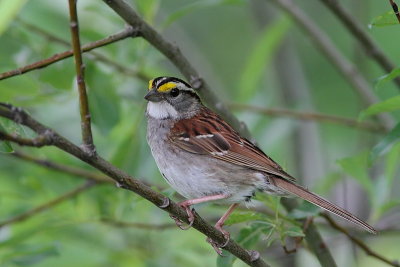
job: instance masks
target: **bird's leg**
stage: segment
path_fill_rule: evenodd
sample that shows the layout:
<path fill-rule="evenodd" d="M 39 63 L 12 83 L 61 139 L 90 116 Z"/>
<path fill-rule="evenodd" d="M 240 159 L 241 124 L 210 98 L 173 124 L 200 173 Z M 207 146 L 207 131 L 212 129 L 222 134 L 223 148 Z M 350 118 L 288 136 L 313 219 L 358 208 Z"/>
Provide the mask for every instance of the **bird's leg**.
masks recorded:
<path fill-rule="evenodd" d="M 223 199 L 229 197 L 228 195 L 223 194 L 219 194 L 217 195 L 205 196 L 205 197 L 194 199 L 187 200 L 182 202 L 178 203 L 178 205 L 185 209 L 188 216 L 189 225 L 186 227 L 183 226 L 183 222 L 178 218 L 172 215 L 169 216 L 173 219 L 174 219 L 177 225 L 180 229 L 185 230 L 189 229 L 192 225 L 194 221 L 194 217 L 195 217 L 192 209 L 191 208 L 192 205 L 210 201 Z"/>
<path fill-rule="evenodd" d="M 217 253 L 220 255 L 222 255 L 222 253 L 221 248 L 225 247 L 228 243 L 230 239 L 230 233 L 222 228 L 223 225 L 226 220 L 234 210 L 239 204 L 237 203 L 233 203 L 235 204 L 232 204 L 222 217 L 219 219 L 215 225 L 215 228 L 219 230 L 224 236 L 226 240 L 224 244 L 221 245 L 216 242 L 210 238 L 207 238 L 207 242 L 209 242 Z"/>

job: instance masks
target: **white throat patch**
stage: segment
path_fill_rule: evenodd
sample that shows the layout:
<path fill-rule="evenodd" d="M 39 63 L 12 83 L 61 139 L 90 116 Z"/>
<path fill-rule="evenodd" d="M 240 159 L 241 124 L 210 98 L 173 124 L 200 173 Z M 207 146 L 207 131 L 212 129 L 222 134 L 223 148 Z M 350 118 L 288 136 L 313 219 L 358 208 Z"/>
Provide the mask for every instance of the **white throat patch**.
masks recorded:
<path fill-rule="evenodd" d="M 147 109 L 147 114 L 152 117 L 156 119 L 162 119 L 171 118 L 173 119 L 178 117 L 178 113 L 174 107 L 167 102 L 166 101 L 163 101 L 159 102 L 148 102 Z"/>

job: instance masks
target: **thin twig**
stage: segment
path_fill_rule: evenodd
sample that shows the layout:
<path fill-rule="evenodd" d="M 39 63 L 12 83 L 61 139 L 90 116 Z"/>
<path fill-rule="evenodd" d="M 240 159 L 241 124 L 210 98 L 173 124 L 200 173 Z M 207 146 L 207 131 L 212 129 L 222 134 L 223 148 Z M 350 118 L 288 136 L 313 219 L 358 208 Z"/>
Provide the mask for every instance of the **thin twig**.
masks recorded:
<path fill-rule="evenodd" d="M 234 109 L 249 111 L 267 115 L 270 116 L 280 116 L 289 117 L 301 120 L 310 120 L 315 121 L 328 122 L 355 128 L 366 130 L 373 132 L 380 133 L 386 133 L 385 129 L 380 125 L 375 123 L 369 122 L 359 122 L 358 120 L 337 116 L 320 113 L 298 111 L 286 109 L 276 108 L 266 108 L 260 107 L 244 104 L 235 103 L 231 103 L 227 105 Z"/>
<path fill-rule="evenodd" d="M 100 221 L 114 226 L 115 226 L 119 228 L 135 228 L 147 230 L 159 230 L 172 229 L 176 228 L 176 224 L 174 223 L 154 224 L 142 223 L 130 222 L 118 221 L 105 218 L 104 218 Z"/>
<path fill-rule="evenodd" d="M 0 131 L 0 140 L 10 141 L 18 144 L 22 146 L 40 147 L 47 146 L 51 145 L 52 143 L 51 133 L 47 134 L 41 134 L 34 138 L 24 138 L 14 134 L 9 134 L 2 131 Z"/>
<path fill-rule="evenodd" d="M 300 27 L 306 32 L 319 50 L 324 54 L 343 76 L 353 87 L 359 95 L 363 102 L 367 106 L 379 102 L 379 98 L 374 94 L 368 83 L 360 73 L 358 69 L 345 58 L 334 45 L 327 35 L 292 1 L 288 0 L 271 0 L 275 3 L 287 13 L 296 23 Z M 378 114 L 379 121 L 384 126 L 385 130 L 389 131 L 393 124 L 392 118 L 386 114 Z"/>
<path fill-rule="evenodd" d="M 343 6 L 336 0 L 319 0 L 329 8 L 332 12 L 343 24 L 352 34 L 353 36 L 365 50 L 366 54 L 376 61 L 380 65 L 385 72 L 390 72 L 397 67 L 384 53 L 378 46 L 376 43 L 368 34 L 363 28 Z M 400 77 L 397 77 L 393 80 L 400 89 Z"/>
<path fill-rule="evenodd" d="M 14 224 L 15 223 L 22 222 L 39 213 L 49 209 L 61 203 L 66 200 L 74 197 L 80 193 L 92 187 L 98 183 L 91 181 L 89 181 L 84 184 L 54 199 L 43 204 L 32 209 L 22 213 L 14 217 L 8 219 L 2 222 L 0 222 L 0 228 L 6 225 Z"/>
<path fill-rule="evenodd" d="M 95 51 L 90 51 L 89 54 L 93 56 L 94 59 L 115 68 L 119 72 L 139 79 L 147 83 L 152 77 L 150 77 L 146 74 L 139 70 L 134 70 L 127 67 L 116 61 L 115 61 L 100 53 Z M 20 19 L 18 20 L 21 24 L 32 32 L 36 32 L 38 34 L 42 36 L 50 41 L 58 43 L 65 46 L 70 47 L 70 43 L 60 38 L 55 35 L 40 28 L 35 25 L 31 24 Z M 133 28 L 129 26 L 130 30 Z"/>
<path fill-rule="evenodd" d="M 0 116 L 4 117 L 26 126 L 34 131 L 39 135 L 44 132 L 48 131 L 53 132 L 52 145 L 78 158 L 99 170 L 117 182 L 119 187 L 132 191 L 148 200 L 161 209 L 173 215 L 183 221 L 188 223 L 187 215 L 184 209 L 183 209 L 163 195 L 153 190 L 140 181 L 130 176 L 99 156 L 94 157 L 80 147 L 75 145 L 65 138 L 49 128 L 34 119 L 28 114 L 20 108 L 16 108 L 8 104 L 0 103 Z M 232 240 L 223 248 L 239 258 L 243 261 L 251 266 L 268 266 L 260 257 L 259 253 L 254 251 L 247 251 Z M 218 230 L 196 214 L 192 227 L 196 229 L 213 240 L 219 243 L 225 242 L 225 236 Z"/>
<path fill-rule="evenodd" d="M 29 72 L 33 70 L 38 69 L 45 67 L 62 60 L 70 57 L 74 54 L 72 50 L 68 50 L 54 55 L 50 57 L 33 63 L 20 68 L 5 72 L 0 74 L 0 80 L 6 79 L 15 76 L 23 74 Z M 87 52 L 100 47 L 110 44 L 129 37 L 138 37 L 138 31 L 132 27 L 127 27 L 126 29 L 116 34 L 112 35 L 100 40 L 82 46 L 82 52 Z"/>
<path fill-rule="evenodd" d="M 363 250 L 368 255 L 386 263 L 392 266 L 399 267 L 400 267 L 400 263 L 397 261 L 392 261 L 388 259 L 369 248 L 367 244 L 364 243 L 364 241 L 354 236 L 345 228 L 336 223 L 329 215 L 325 213 L 321 213 L 321 216 L 323 216 L 333 228 L 341 232 L 347 236 L 351 241 Z"/>
<path fill-rule="evenodd" d="M 94 155 L 96 151 L 93 141 L 91 126 L 91 117 L 89 109 L 89 104 L 84 74 L 85 66 L 82 59 L 81 44 L 80 45 L 79 26 L 76 4 L 77 4 L 77 0 L 69 0 L 70 25 L 71 35 L 71 41 L 73 49 L 74 58 L 75 64 L 75 68 L 77 76 L 77 81 L 79 96 L 79 101 L 81 121 L 81 126 L 83 146 L 90 154 Z"/>
<path fill-rule="evenodd" d="M 396 16 L 400 24 L 400 15 L 399 10 L 397 5 L 393 0 L 389 0 L 389 1 Z"/>

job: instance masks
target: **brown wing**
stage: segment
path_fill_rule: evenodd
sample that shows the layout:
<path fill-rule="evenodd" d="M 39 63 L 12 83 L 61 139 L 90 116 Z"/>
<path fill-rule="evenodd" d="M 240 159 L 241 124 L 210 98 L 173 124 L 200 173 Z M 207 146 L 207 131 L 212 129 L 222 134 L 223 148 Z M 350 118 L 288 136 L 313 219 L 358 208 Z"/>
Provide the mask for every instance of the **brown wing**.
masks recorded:
<path fill-rule="evenodd" d="M 199 154 L 208 154 L 218 159 L 234 164 L 250 168 L 256 170 L 276 175 L 294 182 L 295 179 L 284 171 L 280 166 L 264 153 L 256 146 L 246 139 L 241 137 L 232 127 L 225 122 L 216 114 L 207 108 L 204 108 L 201 112 L 190 119 L 181 120 L 175 124 L 171 130 L 170 140 L 181 148 L 189 152 Z"/>

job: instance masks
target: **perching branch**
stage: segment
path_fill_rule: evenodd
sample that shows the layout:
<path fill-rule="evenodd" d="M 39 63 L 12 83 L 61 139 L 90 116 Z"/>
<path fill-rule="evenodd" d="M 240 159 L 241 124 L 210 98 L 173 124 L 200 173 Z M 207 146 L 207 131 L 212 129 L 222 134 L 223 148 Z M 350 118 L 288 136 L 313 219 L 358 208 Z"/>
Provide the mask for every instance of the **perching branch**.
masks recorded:
<path fill-rule="evenodd" d="M 56 147 L 78 158 L 99 170 L 117 182 L 119 187 L 132 191 L 153 203 L 153 204 L 175 216 L 184 222 L 188 222 L 186 212 L 179 206 L 160 193 L 154 191 L 139 180 L 135 179 L 117 168 L 102 158 L 98 155 L 92 155 L 80 147 L 75 145 L 65 138 L 54 131 L 34 119 L 20 108 L 16 108 L 8 104 L 0 103 L 0 116 L 7 118 L 15 122 L 26 126 L 31 129 L 39 135 L 47 132 L 51 132 L 51 144 Z M 268 266 L 260 257 L 259 253 L 254 251 L 248 251 L 244 249 L 231 239 L 224 249 L 228 251 L 243 261 L 251 266 Z M 196 229 L 217 242 L 222 243 L 225 241 L 224 235 L 196 214 L 193 226 Z"/>
<path fill-rule="evenodd" d="M 275 3 L 289 15 L 295 21 L 297 25 L 303 29 L 305 33 L 309 35 L 310 39 L 314 42 L 315 46 L 321 51 L 353 87 L 359 95 L 366 106 L 379 102 L 378 98 L 371 89 L 368 83 L 360 73 L 356 66 L 352 64 L 344 57 L 342 55 L 329 38 L 294 2 L 287 0 L 271 0 Z M 393 122 L 391 118 L 386 114 L 378 114 L 377 117 L 387 131 L 391 129 Z"/>
<path fill-rule="evenodd" d="M 372 122 L 361 122 L 357 120 L 343 117 L 320 113 L 299 111 L 292 110 L 279 108 L 266 108 L 260 107 L 244 104 L 235 103 L 231 103 L 227 105 L 234 109 L 254 112 L 270 116 L 274 116 L 287 117 L 293 118 L 301 120 L 308 120 L 326 122 L 334 123 L 339 125 L 343 125 L 348 127 L 360 129 L 378 133 L 385 133 L 386 131 L 382 126 Z"/>
<path fill-rule="evenodd" d="M 322 215 L 333 228 L 341 232 L 347 236 L 353 243 L 359 247 L 368 255 L 386 263 L 392 266 L 399 267 L 400 267 L 400 263 L 397 261 L 392 261 L 388 259 L 369 248 L 367 244 L 362 240 L 354 236 L 345 228 L 336 223 L 327 213 L 324 212 L 320 214 Z"/>
<path fill-rule="evenodd" d="M 58 197 L 39 206 L 25 212 L 2 222 L 0 222 L 0 228 L 6 225 L 13 224 L 13 223 L 22 222 L 39 213 L 49 209 L 57 205 L 66 200 L 74 197 L 80 193 L 92 187 L 98 183 L 99 182 L 89 181 L 82 185 Z"/>
<path fill-rule="evenodd" d="M 367 55 L 373 59 L 388 73 L 392 71 L 396 66 L 384 53 L 358 22 L 354 19 L 352 15 L 343 8 L 337 0 L 321 0 L 332 12 L 337 17 L 359 42 L 359 43 L 364 49 Z M 400 89 L 400 77 L 397 77 L 393 80 Z M 397 9 L 397 16 L 400 22 L 400 16 Z M 397 5 L 391 0 L 390 0 L 392 4 Z M 394 11 L 396 9 L 393 7 Z"/>
<path fill-rule="evenodd" d="M 38 69 L 45 67 L 62 60 L 71 57 L 74 51 L 70 50 L 60 53 L 56 54 L 50 57 L 33 63 L 17 69 L 5 72 L 0 74 L 0 80 L 6 79 L 15 76 L 23 74 L 29 72 L 33 70 Z M 100 40 L 90 43 L 86 45 L 82 46 L 82 52 L 87 52 L 100 47 L 125 39 L 129 37 L 138 37 L 139 34 L 137 30 L 132 27 L 129 27 L 124 30 L 116 34 L 112 35 Z"/>
<path fill-rule="evenodd" d="M 83 62 L 82 57 L 81 47 L 79 33 L 79 25 L 76 6 L 78 0 L 69 0 L 70 25 L 71 35 L 71 42 L 72 44 L 77 78 L 77 82 L 79 95 L 79 101 L 81 121 L 81 129 L 83 145 L 84 149 L 94 155 L 96 151 L 93 141 L 91 126 L 91 117 L 89 109 L 89 103 L 88 99 L 84 73 L 85 69 L 85 66 Z"/>

